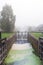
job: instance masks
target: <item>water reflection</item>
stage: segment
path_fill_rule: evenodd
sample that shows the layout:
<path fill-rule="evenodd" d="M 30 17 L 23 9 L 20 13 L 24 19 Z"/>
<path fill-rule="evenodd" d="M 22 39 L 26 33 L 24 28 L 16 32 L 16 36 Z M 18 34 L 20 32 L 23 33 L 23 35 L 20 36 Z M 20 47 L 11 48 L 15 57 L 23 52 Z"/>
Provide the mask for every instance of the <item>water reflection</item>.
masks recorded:
<path fill-rule="evenodd" d="M 25 40 L 17 40 L 16 43 L 21 44 L 28 43 L 27 39 Z"/>
<path fill-rule="evenodd" d="M 6 64 L 7 65 L 26 65 L 24 64 L 28 63 L 28 59 L 23 58 L 25 59 L 22 60 L 13 62 L 14 63 Z"/>
<path fill-rule="evenodd" d="M 40 61 L 38 56 L 37 56 L 32 53 L 30 54 L 29 54 L 26 56 L 24 56 L 26 57 L 21 60 L 18 60 L 14 62 L 9 64 L 4 64 L 7 65 L 43 65 Z"/>

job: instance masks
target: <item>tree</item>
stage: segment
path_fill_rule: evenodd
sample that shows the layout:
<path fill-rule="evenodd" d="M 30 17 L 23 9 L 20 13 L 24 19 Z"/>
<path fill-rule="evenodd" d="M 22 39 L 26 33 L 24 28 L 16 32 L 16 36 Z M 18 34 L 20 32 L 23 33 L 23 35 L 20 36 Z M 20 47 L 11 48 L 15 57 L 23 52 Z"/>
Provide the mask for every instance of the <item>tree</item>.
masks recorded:
<path fill-rule="evenodd" d="M 1 13 L 2 18 L 1 19 L 1 29 L 2 29 L 6 32 L 12 32 L 14 29 L 15 17 L 13 14 L 13 10 L 12 10 L 11 6 L 7 5 L 5 5 L 2 10 Z"/>

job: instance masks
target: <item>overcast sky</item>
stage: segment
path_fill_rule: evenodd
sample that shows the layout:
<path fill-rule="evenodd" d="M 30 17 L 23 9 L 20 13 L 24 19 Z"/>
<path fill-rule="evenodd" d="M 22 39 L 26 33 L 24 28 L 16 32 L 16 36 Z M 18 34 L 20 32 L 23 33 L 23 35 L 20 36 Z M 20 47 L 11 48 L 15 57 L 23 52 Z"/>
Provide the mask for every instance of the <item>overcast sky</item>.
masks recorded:
<path fill-rule="evenodd" d="M 36 26 L 40 24 L 43 24 L 43 0 L 0 0 L 0 12 L 2 8 L 5 4 L 8 4 L 12 6 L 14 14 L 16 14 L 16 21 L 15 25 L 18 26 L 23 26 L 21 27 L 26 26 Z"/>

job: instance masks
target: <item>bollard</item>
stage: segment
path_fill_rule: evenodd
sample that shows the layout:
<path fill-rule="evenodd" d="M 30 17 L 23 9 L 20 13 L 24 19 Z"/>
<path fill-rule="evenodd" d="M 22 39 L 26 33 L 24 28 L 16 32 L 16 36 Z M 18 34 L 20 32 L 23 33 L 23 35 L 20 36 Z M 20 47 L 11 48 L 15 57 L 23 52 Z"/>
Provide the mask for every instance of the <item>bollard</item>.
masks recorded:
<path fill-rule="evenodd" d="M 0 40 L 1 38 L 1 31 L 0 33 Z"/>
<path fill-rule="evenodd" d="M 1 34 L 3 31 L 4 30 L 0 29 L 0 40 L 1 38 Z"/>

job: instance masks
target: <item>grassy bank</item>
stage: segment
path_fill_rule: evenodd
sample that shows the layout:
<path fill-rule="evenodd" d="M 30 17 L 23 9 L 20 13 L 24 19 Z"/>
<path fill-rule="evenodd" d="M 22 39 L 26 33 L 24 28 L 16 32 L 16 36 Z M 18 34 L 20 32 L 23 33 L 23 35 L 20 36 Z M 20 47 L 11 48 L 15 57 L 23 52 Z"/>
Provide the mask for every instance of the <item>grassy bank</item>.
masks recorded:
<path fill-rule="evenodd" d="M 8 37 L 7 38 L 14 34 L 15 33 L 3 33 L 1 34 L 2 38 Z"/>
<path fill-rule="evenodd" d="M 38 39 L 39 37 L 43 37 L 43 34 L 41 33 L 31 33 L 32 35 Z"/>

